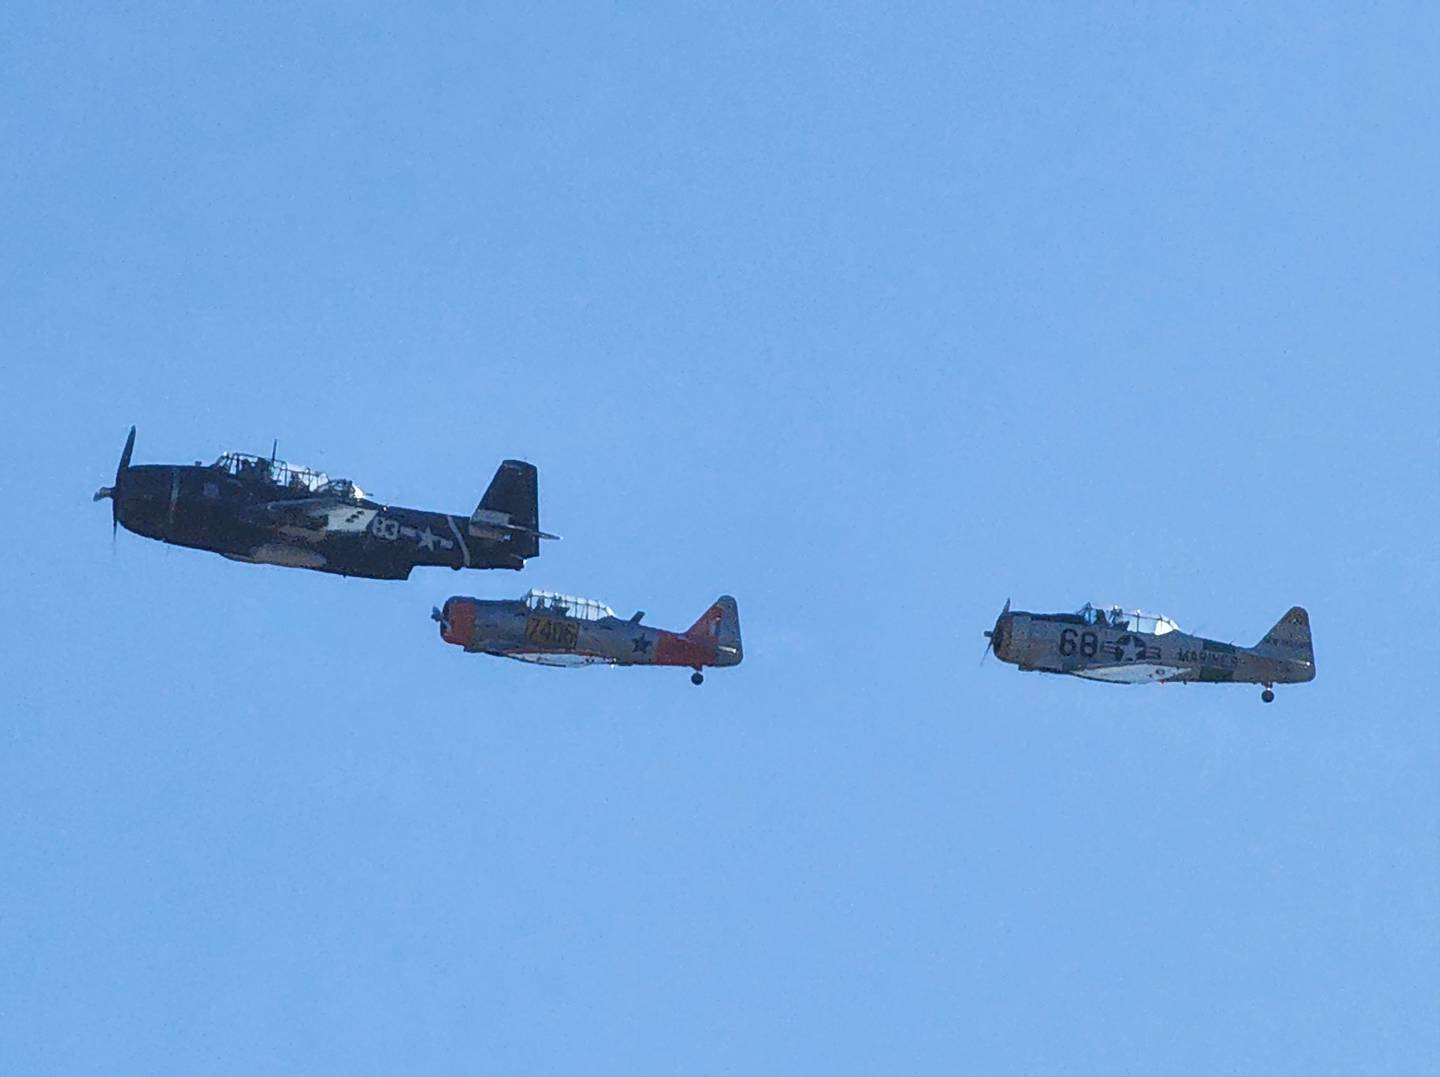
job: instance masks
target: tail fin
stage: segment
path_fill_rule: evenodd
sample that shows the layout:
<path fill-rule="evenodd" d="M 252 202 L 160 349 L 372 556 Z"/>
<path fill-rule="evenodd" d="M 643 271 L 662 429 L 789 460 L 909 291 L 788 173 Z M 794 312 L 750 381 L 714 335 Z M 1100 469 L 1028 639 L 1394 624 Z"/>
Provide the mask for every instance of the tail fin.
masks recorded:
<path fill-rule="evenodd" d="M 521 559 L 539 555 L 539 538 L 555 538 L 538 530 L 538 473 L 534 466 L 523 461 L 506 460 L 500 466 L 470 520 L 469 533 L 475 537 L 509 543 L 509 551 Z"/>
<path fill-rule="evenodd" d="M 733 658 L 732 664 L 738 663 L 743 656 L 737 603 L 733 597 L 726 595 L 719 598 L 684 634 L 696 638 L 710 640 L 726 654 Z"/>
<path fill-rule="evenodd" d="M 1314 658 L 1309 618 L 1306 610 L 1301 607 L 1294 607 L 1288 611 L 1253 649 L 1266 657 L 1306 662 L 1313 666 Z"/>

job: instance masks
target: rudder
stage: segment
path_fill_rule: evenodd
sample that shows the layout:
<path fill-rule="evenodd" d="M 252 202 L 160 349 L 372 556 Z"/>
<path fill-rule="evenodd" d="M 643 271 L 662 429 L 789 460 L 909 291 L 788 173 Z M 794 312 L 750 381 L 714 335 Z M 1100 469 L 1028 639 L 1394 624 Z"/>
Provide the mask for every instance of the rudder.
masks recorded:
<path fill-rule="evenodd" d="M 1314 659 L 1310 624 L 1307 610 L 1302 607 L 1292 607 L 1252 650 L 1268 656 L 1313 663 Z"/>
<path fill-rule="evenodd" d="M 510 544 L 510 553 L 522 559 L 539 555 L 539 537 L 548 537 L 538 530 L 538 472 L 534 465 L 519 460 L 505 460 L 498 468 L 470 521 L 470 533 L 477 537 L 505 541 Z"/>
<path fill-rule="evenodd" d="M 507 514 L 511 524 L 533 530 L 538 529 L 538 480 L 535 466 L 522 461 L 506 460 L 500 465 L 479 504 L 479 508 Z"/>
<path fill-rule="evenodd" d="M 687 630 L 686 635 L 695 638 L 713 640 L 717 646 L 733 651 L 734 661 L 738 663 L 743 653 L 738 615 L 738 607 L 734 598 L 727 594 L 717 599 L 707 611 Z"/>

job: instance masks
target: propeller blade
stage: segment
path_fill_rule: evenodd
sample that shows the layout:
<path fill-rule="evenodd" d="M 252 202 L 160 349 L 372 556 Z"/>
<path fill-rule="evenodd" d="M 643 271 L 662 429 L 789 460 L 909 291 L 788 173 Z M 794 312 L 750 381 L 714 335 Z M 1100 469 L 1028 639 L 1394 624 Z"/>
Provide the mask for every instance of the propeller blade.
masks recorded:
<path fill-rule="evenodd" d="M 133 424 L 128 434 L 116 474 L 115 483 L 111 490 L 112 510 L 112 542 L 118 526 L 118 511 L 124 474 L 128 468 L 132 454 L 136 435 L 136 428 Z"/>
<path fill-rule="evenodd" d="M 994 650 L 994 645 L 993 630 L 987 630 L 983 633 L 987 640 L 985 651 L 983 652 L 980 664 L 983 665 L 989 656 Z M 1011 606 L 1011 600 L 1007 597 L 1005 604 L 1000 615 L 1002 618 L 1009 613 Z"/>
<path fill-rule="evenodd" d="M 132 425 L 125 444 L 117 471 L 117 486 L 118 486 L 121 474 L 128 468 L 132 454 L 136 435 L 136 427 Z"/>

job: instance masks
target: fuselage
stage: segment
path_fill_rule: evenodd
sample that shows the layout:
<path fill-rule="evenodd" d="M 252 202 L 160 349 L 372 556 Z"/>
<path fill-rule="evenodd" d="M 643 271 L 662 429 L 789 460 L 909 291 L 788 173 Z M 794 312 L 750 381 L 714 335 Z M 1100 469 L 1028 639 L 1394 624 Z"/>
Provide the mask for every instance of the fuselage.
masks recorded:
<path fill-rule="evenodd" d="M 1120 623 L 1088 620 L 1080 614 L 1042 614 L 1008 610 L 1000 615 L 990 636 L 995 656 L 1024 670 L 1061 673 L 1117 683 L 1186 682 L 1298 683 L 1314 679 L 1314 659 L 1307 646 L 1290 654 L 1276 653 L 1281 647 L 1244 647 L 1189 634 L 1177 629 L 1155 633 L 1136 630 L 1133 617 L 1120 614 Z"/>
<path fill-rule="evenodd" d="M 597 603 L 536 603 L 533 599 L 489 600 L 452 596 L 436 614 L 442 639 L 465 650 L 551 665 L 578 665 L 593 664 L 682 666 L 695 668 L 733 666 L 743 659 L 733 598 L 723 597 L 690 630 L 678 633 L 643 625 L 637 619 L 623 620 Z"/>
<path fill-rule="evenodd" d="M 235 560 L 308 568 L 337 574 L 382 579 L 406 579 L 414 566 L 522 569 L 525 561 L 497 544 L 467 534 L 469 518 L 381 504 L 362 497 L 331 498 L 311 512 L 285 510 L 286 503 L 319 502 L 310 491 L 241 478 L 217 466 L 140 465 L 127 467 L 114 504 L 119 524 L 136 534 L 177 545 L 211 551 Z"/>

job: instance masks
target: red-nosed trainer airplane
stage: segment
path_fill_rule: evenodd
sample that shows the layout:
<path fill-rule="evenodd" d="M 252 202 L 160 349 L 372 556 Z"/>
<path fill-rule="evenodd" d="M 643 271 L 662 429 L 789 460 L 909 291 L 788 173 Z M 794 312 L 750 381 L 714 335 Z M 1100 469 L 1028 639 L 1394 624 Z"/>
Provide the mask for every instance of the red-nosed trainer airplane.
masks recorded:
<path fill-rule="evenodd" d="M 456 596 L 431 612 L 444 641 L 471 651 L 548 665 L 571 666 L 600 664 L 692 667 L 691 683 L 702 684 L 704 667 L 737 666 L 743 658 L 737 605 L 731 596 L 721 596 L 686 632 L 678 633 L 641 625 L 642 611 L 625 621 L 599 601 L 532 589 L 518 600 L 486 600 Z"/>

